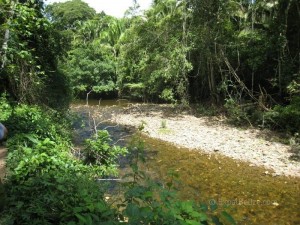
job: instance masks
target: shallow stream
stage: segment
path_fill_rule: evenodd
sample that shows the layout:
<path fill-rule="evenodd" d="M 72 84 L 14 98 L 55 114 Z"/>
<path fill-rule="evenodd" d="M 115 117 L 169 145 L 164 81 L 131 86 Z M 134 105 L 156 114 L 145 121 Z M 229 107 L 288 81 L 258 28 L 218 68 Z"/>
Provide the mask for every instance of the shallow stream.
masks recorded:
<path fill-rule="evenodd" d="M 249 166 L 249 163 L 241 162 L 217 154 L 209 155 L 193 150 L 177 147 L 162 141 L 143 136 L 147 149 L 148 154 L 146 168 L 153 179 L 165 181 L 169 179 L 167 175 L 169 171 L 176 171 L 180 176 L 179 194 L 182 199 L 191 199 L 209 204 L 210 203 L 217 203 L 220 209 L 224 209 L 232 215 L 239 224 L 252 225 L 250 224 L 269 225 L 296 225 L 300 224 L 300 179 L 281 176 L 274 177 L 270 174 L 266 174 L 264 168 Z M 109 130 L 113 133 L 113 136 L 126 136 L 127 129 L 123 127 L 116 127 L 110 126 Z M 101 101 L 100 107 L 116 105 L 126 106 L 129 103 L 125 101 Z M 98 110 L 94 107 L 99 107 L 99 101 L 90 101 L 91 109 Z M 86 103 L 80 102 L 75 104 L 77 107 Z M 102 127 L 108 126 L 103 123 Z"/>
<path fill-rule="evenodd" d="M 153 176 L 168 180 L 167 173 L 169 170 L 177 171 L 180 176 L 181 185 L 179 186 L 180 196 L 184 199 L 191 199 L 209 204 L 210 203 L 217 203 L 221 209 L 226 209 L 236 220 L 240 224 L 267 224 L 274 225 L 295 224 L 300 224 L 300 179 L 284 177 L 273 177 L 264 173 L 266 169 L 257 167 L 250 167 L 248 163 L 238 162 L 232 159 L 216 154 L 212 156 L 196 151 L 183 148 L 178 148 L 162 141 L 144 137 L 145 142 L 150 146 L 149 151 L 155 151 L 151 159 L 148 159 L 147 165 Z"/>

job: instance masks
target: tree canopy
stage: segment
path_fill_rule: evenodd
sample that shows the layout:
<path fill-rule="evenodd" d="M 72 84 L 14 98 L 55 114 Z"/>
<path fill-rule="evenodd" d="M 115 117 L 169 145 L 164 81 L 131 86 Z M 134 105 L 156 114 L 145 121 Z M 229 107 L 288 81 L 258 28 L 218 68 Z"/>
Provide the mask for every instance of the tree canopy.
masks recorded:
<path fill-rule="evenodd" d="M 47 16 L 51 22 L 57 24 L 60 29 L 76 29 L 77 26 L 81 23 L 87 20 L 91 19 L 96 15 L 96 11 L 92 8 L 86 3 L 80 0 L 70 0 L 72 1 L 68 1 L 60 3 L 54 3 L 50 5 L 47 6 L 45 11 Z"/>
<path fill-rule="evenodd" d="M 56 97 L 50 89 L 57 88 L 64 94 L 72 90 L 75 96 L 83 96 L 88 92 L 92 91 L 100 95 L 125 97 L 148 101 L 185 104 L 203 102 L 234 107 L 252 102 L 259 111 L 267 111 L 278 104 L 288 104 L 300 93 L 299 56 L 299 3 L 295 0 L 266 1 L 222 0 L 155 0 L 150 8 L 142 14 L 137 13 L 137 4 L 129 9 L 124 18 L 120 19 L 109 16 L 104 13 L 97 14 L 92 8 L 80 0 L 74 0 L 48 5 L 44 11 L 42 1 L 6 2 L 2 0 L 1 29 L 5 35 L 1 35 L 2 90 L 6 90 L 21 101 L 38 102 L 38 94 L 46 88 L 49 101 L 49 96 Z"/>
<path fill-rule="evenodd" d="M 95 178 L 106 177 L 116 173 L 118 156 L 126 154 L 127 150 L 113 145 L 109 135 L 106 131 L 98 132 L 95 119 L 95 135 L 86 141 L 83 152 L 72 149 L 70 119 L 62 116 L 62 112 L 66 113 L 72 97 L 82 97 L 91 92 L 96 93 L 98 97 L 119 97 L 144 101 L 169 103 L 187 106 L 192 103 L 202 103 L 220 107 L 230 120 L 240 125 L 246 122 L 252 125 L 284 130 L 294 136 L 290 139 L 299 156 L 300 108 L 300 0 L 154 0 L 150 9 L 140 14 L 136 0 L 123 18 L 119 19 L 102 13 L 98 14 L 82 0 L 74 0 L 48 5 L 45 9 L 43 0 L 0 0 L 0 118 L 9 128 L 10 139 L 8 143 L 9 154 L 7 158 L 8 177 L 3 187 L 0 179 L 0 224 L 171 224 L 236 224 L 233 218 L 223 210 L 219 217 L 216 204 L 196 204 L 190 201 L 181 201 L 171 190 L 175 176 L 166 185 L 146 183 L 144 172 L 139 171 L 137 161 L 144 156 L 144 143 L 139 137 L 132 139 L 135 158 L 131 163 L 132 173 L 124 184 L 125 192 L 121 204 L 108 203 Z"/>

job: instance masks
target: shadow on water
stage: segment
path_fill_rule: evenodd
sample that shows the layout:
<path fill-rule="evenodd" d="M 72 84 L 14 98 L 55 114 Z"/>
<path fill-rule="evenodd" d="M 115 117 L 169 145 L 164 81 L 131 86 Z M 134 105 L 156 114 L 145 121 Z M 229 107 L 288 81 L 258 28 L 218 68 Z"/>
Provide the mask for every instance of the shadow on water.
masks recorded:
<path fill-rule="evenodd" d="M 273 177 L 269 174 L 265 174 L 265 169 L 260 167 L 250 167 L 249 163 L 241 162 L 216 154 L 210 155 L 184 148 L 179 148 L 171 144 L 158 140 L 143 136 L 146 146 L 147 158 L 147 162 L 143 167 L 152 178 L 161 181 L 168 181 L 168 171 L 174 171 L 180 175 L 178 188 L 181 199 L 192 199 L 198 202 L 211 203 L 217 203 L 220 209 L 226 209 L 236 220 L 238 224 L 253 225 L 293 225 L 300 224 L 300 179 L 281 176 Z M 132 134 L 133 130 L 126 127 L 112 125 L 104 122 L 99 128 L 107 128 L 111 134 L 115 141 L 128 134 Z M 124 166 L 126 159 L 121 167 L 123 175 L 128 171 L 128 167 Z M 91 135 L 90 130 L 85 128 L 78 131 Z M 87 122 L 88 116 L 85 111 L 82 111 L 85 123 Z M 125 145 L 127 141 L 123 141 L 117 144 Z"/>

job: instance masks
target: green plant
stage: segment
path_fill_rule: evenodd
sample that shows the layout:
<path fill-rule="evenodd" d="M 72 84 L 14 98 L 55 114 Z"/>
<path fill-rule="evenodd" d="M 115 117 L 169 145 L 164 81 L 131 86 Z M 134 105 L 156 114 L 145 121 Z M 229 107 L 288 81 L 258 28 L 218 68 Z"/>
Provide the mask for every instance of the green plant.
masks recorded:
<path fill-rule="evenodd" d="M 100 130 L 102 131 L 98 131 L 96 135 L 94 135 L 93 139 L 86 139 L 84 152 L 85 156 L 85 163 L 88 164 L 97 165 L 98 170 L 97 170 L 100 175 L 109 175 L 117 173 L 117 161 L 119 157 L 123 155 L 123 156 L 127 154 L 127 149 L 117 146 L 110 144 L 111 140 L 108 132 L 104 130 Z"/>
<path fill-rule="evenodd" d="M 161 127 L 159 128 L 166 129 L 167 127 L 167 121 L 166 120 L 162 120 L 161 123 Z"/>
<path fill-rule="evenodd" d="M 7 144 L 9 152 L 7 159 L 7 164 L 8 174 L 4 186 L 6 201 L 4 206 L 4 210 L 1 215 L 1 224 L 97 224 L 101 223 L 113 224 L 117 224 L 117 216 L 116 211 L 105 202 L 99 186 L 95 181 L 96 173 L 94 172 L 100 169 L 95 166 L 84 165 L 80 160 L 76 160 L 70 153 L 70 144 L 67 138 L 62 137 L 52 140 L 49 138 L 42 139 L 45 135 L 53 136 L 53 133 L 43 132 L 33 133 L 34 128 L 41 128 L 39 124 L 42 118 L 48 119 L 39 108 L 26 106 L 23 105 L 15 111 L 15 118 L 32 118 L 27 121 L 28 128 L 23 130 L 27 133 L 14 134 L 9 140 Z M 59 130 L 59 126 L 46 121 L 42 126 L 47 130 L 53 126 L 53 131 Z M 21 131 L 24 125 L 15 121 L 15 131 Z M 32 108 L 32 115 L 27 111 Z M 59 136 L 59 132 L 54 133 Z"/>
<path fill-rule="evenodd" d="M 29 106 L 24 104 L 20 104 L 13 108 L 12 112 L 10 116 L 7 120 L 6 124 L 9 130 L 9 135 L 13 136 L 16 134 L 33 134 L 37 136 L 42 139 L 48 138 L 53 141 L 70 138 L 70 133 L 68 130 L 68 125 L 67 120 L 63 120 L 60 114 L 55 111 L 49 111 L 51 110 L 46 111 L 37 106 Z"/>
<path fill-rule="evenodd" d="M 69 144 L 62 142 L 58 144 L 54 142 L 47 138 L 43 140 L 39 140 L 32 136 L 23 134 L 23 136 L 17 136 L 11 139 L 8 144 L 9 150 L 7 161 L 7 167 L 10 171 L 9 175 L 9 179 L 18 182 L 29 179 L 32 177 L 39 176 L 43 174 L 48 173 L 51 171 L 62 172 L 68 171 L 77 170 L 81 167 L 80 163 L 70 157 L 69 150 Z M 11 143 L 17 141 L 18 145 Z M 18 142 L 21 138 L 24 142 Z"/>
<path fill-rule="evenodd" d="M 267 113 L 266 116 L 269 122 L 273 123 L 273 127 L 274 126 L 278 128 L 284 129 L 292 133 L 300 132 L 300 97 L 294 97 L 291 101 L 289 105 L 285 106 L 281 106 L 279 105 L 275 106 L 273 110 Z"/>
<path fill-rule="evenodd" d="M 121 213 L 120 219 L 131 225 L 148 224 L 181 225 L 216 224 L 220 224 L 224 223 L 233 225 L 236 224 L 233 218 L 229 214 L 224 211 L 217 213 L 216 209 L 219 207 L 215 204 L 208 205 L 204 204 L 198 204 L 192 201 L 184 201 L 179 199 L 175 190 L 174 189 L 174 184 L 178 177 L 176 173 L 172 172 L 170 174 L 170 180 L 165 184 L 155 182 L 146 176 L 145 172 L 139 169 L 139 164 L 144 163 L 145 157 L 145 145 L 141 137 L 141 133 L 139 132 L 133 138 L 129 147 L 130 152 L 133 151 L 131 163 L 132 173 L 127 174 L 125 178 L 131 178 L 130 181 L 123 184 L 125 189 L 123 202 L 121 202 L 118 206 Z"/>
<path fill-rule="evenodd" d="M 245 123 L 245 122 L 249 120 L 246 113 L 242 110 L 241 106 L 237 103 L 236 102 L 234 99 L 230 98 L 228 100 L 227 98 L 224 107 L 226 108 L 228 117 L 230 122 L 231 122 L 237 125 L 241 125 Z"/>
<path fill-rule="evenodd" d="M 12 112 L 12 108 L 7 99 L 7 96 L 4 92 L 0 97 L 0 121 L 4 121 L 8 119 Z"/>
<path fill-rule="evenodd" d="M 226 108 L 228 120 L 229 122 L 239 126 L 245 125 L 249 125 L 251 126 L 256 125 L 260 125 L 263 123 L 264 117 L 263 119 L 264 112 L 259 109 L 258 108 L 256 104 L 250 102 L 244 104 L 240 104 L 235 100 L 233 98 L 229 98 L 228 100 L 227 98 L 224 107 Z"/>
<path fill-rule="evenodd" d="M 195 107 L 196 113 L 204 116 L 216 116 L 218 114 L 217 107 L 216 107 L 213 105 L 209 105 L 197 104 Z"/>
<path fill-rule="evenodd" d="M 98 224 L 106 221 L 115 222 L 117 213 L 104 201 L 103 194 L 100 190 L 98 185 L 94 180 L 83 174 L 70 171 L 62 173 L 61 171 L 54 170 L 47 173 L 37 175 L 29 178 L 21 183 L 17 183 L 13 180 L 10 180 L 5 184 L 7 192 L 7 204 L 5 213 L 9 216 L 6 224 L 91 224 Z"/>

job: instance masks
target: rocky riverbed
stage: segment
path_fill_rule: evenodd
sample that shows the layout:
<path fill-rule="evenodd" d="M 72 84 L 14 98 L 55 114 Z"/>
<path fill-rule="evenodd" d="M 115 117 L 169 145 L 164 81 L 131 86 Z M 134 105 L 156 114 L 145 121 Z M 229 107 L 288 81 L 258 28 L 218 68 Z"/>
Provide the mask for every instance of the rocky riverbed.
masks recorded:
<path fill-rule="evenodd" d="M 250 166 L 263 166 L 265 169 L 265 174 L 273 176 L 283 175 L 287 176 L 300 177 L 300 162 L 290 160 L 290 156 L 292 155 L 290 146 L 277 142 L 275 133 L 252 128 L 244 129 L 240 129 L 229 125 L 224 122 L 225 118 L 215 117 L 197 117 L 188 110 L 180 110 L 169 105 L 134 104 L 121 109 L 118 107 L 99 107 L 93 111 L 92 115 L 101 117 L 103 121 L 108 121 L 125 126 L 139 127 L 142 123 L 144 127 L 143 132 L 148 136 L 172 143 L 178 146 L 200 151 L 210 154 L 220 154 L 237 160 L 248 162 Z"/>

